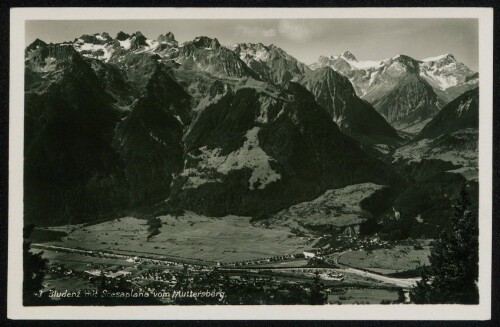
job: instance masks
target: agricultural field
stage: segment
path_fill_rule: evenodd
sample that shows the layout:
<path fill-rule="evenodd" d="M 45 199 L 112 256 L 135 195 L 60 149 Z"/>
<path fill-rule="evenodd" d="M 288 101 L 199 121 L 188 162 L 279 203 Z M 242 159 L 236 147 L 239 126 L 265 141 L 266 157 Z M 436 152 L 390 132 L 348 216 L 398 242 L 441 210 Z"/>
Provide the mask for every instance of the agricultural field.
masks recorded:
<path fill-rule="evenodd" d="M 338 259 L 338 263 L 352 267 L 368 270 L 378 273 L 387 274 L 395 273 L 415 269 L 424 265 L 428 265 L 429 263 L 428 257 L 430 253 L 430 245 L 424 245 L 422 249 L 416 249 L 411 246 L 398 245 L 391 249 L 378 249 L 371 251 L 348 251 L 340 255 Z"/>
<path fill-rule="evenodd" d="M 59 241 L 49 242 L 53 245 L 84 249 L 136 254 L 142 253 L 164 255 L 182 258 L 224 263 L 265 258 L 281 255 L 301 253 L 304 249 L 308 248 L 313 240 L 306 237 L 297 237 L 286 228 L 270 229 L 251 225 L 249 217 L 228 216 L 220 218 L 207 217 L 187 212 L 183 216 L 175 217 L 169 215 L 160 217 L 162 223 L 159 234 L 153 237 L 148 242 L 148 221 L 129 217 L 122 218 L 94 225 L 74 229 L 68 228 L 69 233 Z"/>

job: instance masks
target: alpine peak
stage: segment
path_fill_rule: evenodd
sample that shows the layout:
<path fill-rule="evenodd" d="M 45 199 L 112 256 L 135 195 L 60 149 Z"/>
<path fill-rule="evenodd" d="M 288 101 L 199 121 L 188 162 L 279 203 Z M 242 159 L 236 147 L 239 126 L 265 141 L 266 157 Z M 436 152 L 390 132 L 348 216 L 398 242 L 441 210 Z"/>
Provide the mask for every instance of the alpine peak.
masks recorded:
<path fill-rule="evenodd" d="M 37 49 L 41 47 L 46 47 L 47 45 L 48 44 L 38 38 L 30 44 L 26 49 L 27 51 Z"/>
<path fill-rule="evenodd" d="M 453 62 L 457 62 L 456 58 L 450 53 L 446 53 L 448 54 L 445 54 L 433 57 L 422 59 L 423 62 L 438 62 L 436 61 L 444 62 L 444 61 L 452 63 Z"/>
<path fill-rule="evenodd" d="M 117 33 L 116 39 L 120 41 L 123 41 L 129 38 L 130 36 L 130 35 L 122 31 L 121 31 Z"/>
<path fill-rule="evenodd" d="M 139 49 L 139 48 L 148 46 L 147 42 L 147 38 L 140 32 L 139 31 L 131 35 L 132 40 L 131 42 L 130 49 L 134 50 Z"/>
<path fill-rule="evenodd" d="M 399 54 L 385 61 L 388 65 L 392 65 L 393 63 L 397 63 L 401 64 L 405 67 L 412 70 L 413 71 L 419 71 L 419 61 L 416 60 L 411 57 L 401 54 Z"/>
<path fill-rule="evenodd" d="M 108 33 L 104 32 L 102 33 L 97 33 L 89 35 L 90 34 L 85 34 L 74 40 L 75 44 L 77 42 L 93 44 L 102 44 L 111 41 L 112 39 Z"/>
<path fill-rule="evenodd" d="M 161 41 L 167 41 L 167 40 L 171 41 L 175 41 L 175 37 L 173 33 L 169 31 L 165 34 L 161 34 L 158 36 L 158 40 Z"/>
<path fill-rule="evenodd" d="M 138 31 L 132 34 L 132 37 L 136 36 L 135 37 L 141 38 L 139 37 L 144 37 L 144 35 L 139 31 Z"/>
<path fill-rule="evenodd" d="M 198 48 L 211 48 L 215 49 L 220 47 L 220 44 L 217 38 L 213 38 L 213 39 L 206 36 L 199 36 L 201 37 L 197 37 L 191 42 Z"/>
<path fill-rule="evenodd" d="M 356 57 L 349 51 L 345 51 L 339 56 L 349 61 L 357 61 Z"/>

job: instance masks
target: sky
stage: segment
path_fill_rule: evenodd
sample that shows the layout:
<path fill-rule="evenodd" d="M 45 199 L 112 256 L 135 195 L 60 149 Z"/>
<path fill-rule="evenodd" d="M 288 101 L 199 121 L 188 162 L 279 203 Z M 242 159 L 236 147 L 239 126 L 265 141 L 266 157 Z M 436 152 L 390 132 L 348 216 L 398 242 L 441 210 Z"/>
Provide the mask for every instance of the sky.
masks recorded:
<path fill-rule="evenodd" d="M 177 41 L 184 42 L 203 35 L 218 39 L 220 43 L 228 46 L 243 42 L 261 42 L 266 45 L 275 44 L 299 60 L 307 64 L 317 61 L 320 55 L 330 56 L 349 50 L 359 60 L 380 60 L 403 54 L 419 59 L 450 53 L 459 61 L 463 62 L 471 69 L 478 71 L 478 19 L 350 19 L 240 19 L 236 20 L 214 19 L 124 20 L 98 20 L 86 21 L 78 20 L 26 21 L 26 46 L 38 38 L 46 42 L 54 43 L 73 40 L 84 34 L 107 32 L 114 38 L 119 31 L 130 33 L 140 31 L 149 39 L 155 39 L 158 35 L 173 32 Z"/>

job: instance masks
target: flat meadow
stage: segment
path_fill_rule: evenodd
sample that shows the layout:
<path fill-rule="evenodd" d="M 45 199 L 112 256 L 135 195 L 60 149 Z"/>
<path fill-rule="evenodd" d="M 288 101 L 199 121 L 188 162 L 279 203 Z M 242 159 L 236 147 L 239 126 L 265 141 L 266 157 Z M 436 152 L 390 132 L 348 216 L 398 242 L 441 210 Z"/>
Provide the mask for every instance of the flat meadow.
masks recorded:
<path fill-rule="evenodd" d="M 225 263 L 239 261 L 254 260 L 299 253 L 310 247 L 311 239 L 307 237 L 299 237 L 290 232 L 289 228 L 268 228 L 251 225 L 249 217 L 229 216 L 218 218 L 207 217 L 187 212 L 183 216 L 176 217 L 168 215 L 159 217 L 162 222 L 160 233 L 148 240 L 148 225 L 146 220 L 129 217 L 120 218 L 94 225 L 70 229 L 68 234 L 59 241 L 50 242 L 50 244 L 75 248 L 137 254 L 143 253 L 163 255 L 191 259 Z"/>
<path fill-rule="evenodd" d="M 429 265 L 428 257 L 430 253 L 430 248 L 427 244 L 421 249 L 416 249 L 411 246 L 406 246 L 398 245 L 391 249 L 378 249 L 371 251 L 349 251 L 342 254 L 338 259 L 338 263 L 353 267 L 372 271 L 377 273 L 388 274 L 395 273 L 418 268 L 424 265 Z"/>

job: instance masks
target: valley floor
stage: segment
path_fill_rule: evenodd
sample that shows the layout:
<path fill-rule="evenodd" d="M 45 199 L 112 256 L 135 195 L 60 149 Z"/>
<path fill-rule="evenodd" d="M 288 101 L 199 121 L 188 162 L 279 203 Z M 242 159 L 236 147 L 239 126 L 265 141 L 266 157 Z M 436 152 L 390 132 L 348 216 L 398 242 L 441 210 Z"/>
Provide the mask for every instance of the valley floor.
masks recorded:
<path fill-rule="evenodd" d="M 259 281 L 264 284 L 264 288 L 278 291 L 287 287 L 305 292 L 309 290 L 317 274 L 328 296 L 327 303 L 392 303 L 400 298 L 398 291 L 409 289 L 419 279 L 391 276 L 386 274 L 414 269 L 426 263 L 424 258 L 430 250 L 424 241 L 424 250 L 416 250 L 409 246 L 397 246 L 371 251 L 364 251 L 354 248 L 337 252 L 331 248 L 325 252 L 325 265 L 314 265 L 302 255 L 304 251 L 310 249 L 319 237 L 312 234 L 301 236 L 294 235 L 289 228 L 283 226 L 273 229 L 258 225 L 252 225 L 248 217 L 229 216 L 221 218 L 206 217 L 187 212 L 180 217 L 161 216 L 162 226 L 159 233 L 148 241 L 147 221 L 130 217 L 126 217 L 88 226 L 81 225 L 47 228 L 53 231 L 65 231 L 67 235 L 57 240 L 32 243 L 32 252 L 43 252 L 43 256 L 49 260 L 49 271 L 44 282 L 45 290 L 69 290 L 79 288 L 96 289 L 95 280 L 103 276 L 118 280 L 122 278 L 142 289 L 150 289 L 150 283 L 164 283 L 163 289 L 176 289 L 177 283 L 187 271 L 194 284 L 198 278 L 203 279 L 214 271 L 249 286 Z M 173 303 L 164 299 L 163 303 Z M 222 287 L 227 284 L 216 284 Z"/>

